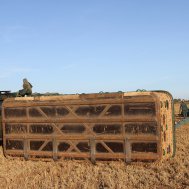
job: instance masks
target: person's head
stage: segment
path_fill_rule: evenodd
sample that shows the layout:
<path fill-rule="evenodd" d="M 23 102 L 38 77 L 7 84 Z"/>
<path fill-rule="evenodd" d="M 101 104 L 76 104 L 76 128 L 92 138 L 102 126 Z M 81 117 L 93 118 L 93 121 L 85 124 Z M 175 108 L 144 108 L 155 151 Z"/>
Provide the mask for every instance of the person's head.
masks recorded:
<path fill-rule="evenodd" d="M 24 83 L 28 81 L 27 80 L 25 77 L 23 80 Z"/>

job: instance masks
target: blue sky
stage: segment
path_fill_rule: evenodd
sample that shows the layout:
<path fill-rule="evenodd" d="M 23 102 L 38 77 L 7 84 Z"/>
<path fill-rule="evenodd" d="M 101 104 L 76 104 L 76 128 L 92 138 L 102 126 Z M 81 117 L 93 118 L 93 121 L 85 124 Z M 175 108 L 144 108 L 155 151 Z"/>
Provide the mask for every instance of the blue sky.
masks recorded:
<path fill-rule="evenodd" d="M 0 0 L 0 65 L 1 69 L 0 76 L 0 90 L 6 90 L 17 91 L 22 88 L 22 79 L 27 78 L 33 85 L 33 92 L 56 92 L 69 94 L 78 93 L 89 93 L 103 91 L 113 92 L 114 91 L 134 91 L 137 89 L 158 90 L 158 89 L 170 91 L 175 98 L 189 98 L 189 81 L 188 77 L 189 69 L 189 0 L 73 0 Z"/>

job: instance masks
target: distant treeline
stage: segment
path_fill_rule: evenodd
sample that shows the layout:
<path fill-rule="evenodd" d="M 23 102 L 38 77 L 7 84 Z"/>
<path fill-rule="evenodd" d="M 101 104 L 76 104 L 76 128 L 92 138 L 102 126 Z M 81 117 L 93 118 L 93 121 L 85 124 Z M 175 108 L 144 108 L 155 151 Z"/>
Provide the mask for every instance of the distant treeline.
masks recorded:
<path fill-rule="evenodd" d="M 179 99 L 174 99 L 174 103 L 177 103 L 182 101 L 183 99 L 177 98 Z M 184 99 L 184 101 L 188 103 L 189 103 L 189 100 L 188 99 Z"/>
<path fill-rule="evenodd" d="M 56 93 L 52 93 L 49 92 L 45 93 L 33 93 L 32 96 L 58 96 L 63 94 Z"/>

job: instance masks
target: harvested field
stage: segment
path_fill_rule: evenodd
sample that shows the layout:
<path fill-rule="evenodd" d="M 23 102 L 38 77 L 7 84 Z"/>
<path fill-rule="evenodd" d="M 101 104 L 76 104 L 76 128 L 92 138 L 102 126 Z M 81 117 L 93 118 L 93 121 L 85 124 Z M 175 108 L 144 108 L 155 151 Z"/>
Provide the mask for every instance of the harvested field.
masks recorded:
<path fill-rule="evenodd" d="M 176 137 L 177 143 L 176 156 L 173 158 L 165 161 L 153 163 L 132 163 L 127 165 L 123 162 L 113 161 L 115 162 L 97 162 L 96 166 L 88 162 L 71 160 L 67 160 L 62 162 L 50 162 L 30 161 L 12 160 L 4 158 L 2 146 L 0 150 L 0 161 L 1 165 L 0 174 L 0 188 L 40 188 L 49 189 L 53 188 L 86 189 L 91 188 L 89 189 L 117 188 L 115 189 L 124 188 L 151 188 L 189 188 L 189 124 L 176 129 Z"/>
<path fill-rule="evenodd" d="M 0 154 L 0 161 L 1 165 L 0 174 L 0 188 L 47 188 L 86 188 L 189 188 L 189 125 L 184 126 L 176 130 L 177 146 L 176 157 L 166 161 L 157 163 L 134 163 L 127 165 L 122 162 L 111 162 L 105 163 L 99 162 L 95 165 L 93 165 L 89 162 L 69 160 L 61 162 L 38 162 L 14 160 L 9 160 L 4 157 L 1 147 Z"/>

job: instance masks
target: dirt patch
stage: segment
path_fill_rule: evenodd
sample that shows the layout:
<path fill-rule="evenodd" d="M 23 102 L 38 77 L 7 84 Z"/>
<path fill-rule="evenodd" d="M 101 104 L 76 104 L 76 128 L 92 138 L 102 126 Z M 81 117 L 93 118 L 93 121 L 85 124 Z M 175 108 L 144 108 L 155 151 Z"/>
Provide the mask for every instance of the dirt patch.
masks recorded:
<path fill-rule="evenodd" d="M 134 163 L 127 165 L 123 162 L 99 162 L 95 165 L 93 165 L 89 162 L 69 160 L 60 162 L 48 162 L 32 161 L 10 160 L 5 158 L 1 147 L 0 152 L 0 162 L 1 166 L 0 173 L 0 188 L 35 188 L 50 189 L 55 188 L 86 189 L 91 188 L 89 189 L 117 188 L 115 189 L 124 188 L 164 188 L 189 188 L 189 125 L 186 125 L 176 130 L 176 135 L 177 145 L 176 156 L 173 158 L 162 162 L 150 163 Z"/>

